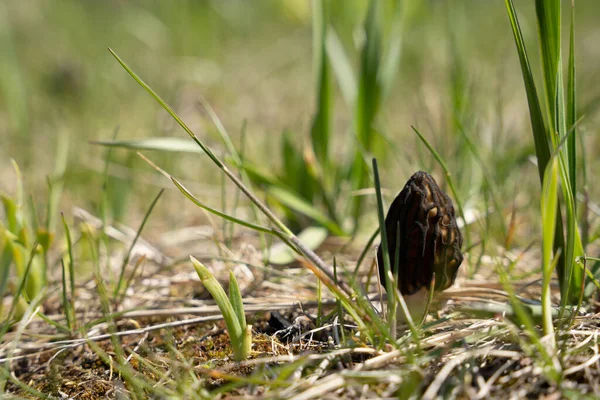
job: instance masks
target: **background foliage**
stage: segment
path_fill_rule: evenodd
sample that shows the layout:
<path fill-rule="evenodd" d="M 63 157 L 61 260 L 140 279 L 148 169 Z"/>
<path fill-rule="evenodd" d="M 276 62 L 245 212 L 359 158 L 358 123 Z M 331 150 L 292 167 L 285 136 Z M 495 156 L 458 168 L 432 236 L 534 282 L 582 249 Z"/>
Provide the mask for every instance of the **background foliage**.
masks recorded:
<path fill-rule="evenodd" d="M 89 140 L 108 140 L 118 125 L 120 139 L 159 136 L 185 136 L 143 91 L 138 91 L 105 49 L 108 45 L 127 58 L 130 65 L 217 149 L 221 145 L 209 119 L 196 106 L 200 95 L 209 101 L 240 149 L 242 125 L 247 120 L 244 153 L 247 159 L 262 166 L 282 165 L 280 148 L 286 135 L 300 149 L 309 137 L 315 104 L 311 46 L 310 4 L 306 1 L 204 2 L 182 1 L 174 5 L 151 1 L 64 2 L 30 1 L 25 3 L 5 2 L 0 6 L 2 59 L 0 79 L 0 120 L 2 189 L 12 189 L 10 158 L 16 158 L 33 190 L 45 190 L 46 173 L 53 170 L 58 149 L 68 142 L 67 203 L 97 206 L 101 188 L 103 151 L 88 144 Z M 436 165 L 409 127 L 417 126 L 450 165 L 466 204 L 478 204 L 493 184 L 498 200 L 525 197 L 524 202 L 536 201 L 528 195 L 540 191 L 529 156 L 533 154 L 522 82 L 503 3 L 481 4 L 477 1 L 416 3 L 408 9 L 410 15 L 405 24 L 400 63 L 389 100 L 383 104 L 375 125 L 378 134 L 373 149 L 382 164 L 382 184 L 394 194 L 409 174 L 418 168 L 436 172 Z M 576 8 L 580 114 L 586 116 L 579 125 L 589 153 L 587 170 L 594 170 L 598 145 L 594 132 L 598 116 L 594 83 L 599 52 L 595 44 L 597 7 L 593 1 L 579 1 Z M 342 6 L 334 2 L 330 16 L 352 64 L 358 67 L 362 36 L 358 30 L 366 13 L 366 1 L 348 1 Z M 114 151 L 111 179 L 141 195 L 150 192 L 148 171 L 130 152 Z M 334 82 L 333 159 L 338 158 L 353 128 L 352 113 Z M 175 171 L 201 183 L 217 183 L 213 174 L 188 167 L 195 157 L 161 156 Z M 134 215 L 141 219 L 143 207 L 138 200 L 144 196 L 131 196 L 124 190 L 112 195 L 112 211 L 120 220 L 128 211 L 131 197 Z M 517 2 L 528 49 L 537 45 L 531 3 Z M 384 12 L 383 35 L 389 35 L 392 16 Z M 530 54 L 534 74 L 540 76 L 539 55 Z M 466 141 L 471 141 L 479 153 L 474 155 Z"/>

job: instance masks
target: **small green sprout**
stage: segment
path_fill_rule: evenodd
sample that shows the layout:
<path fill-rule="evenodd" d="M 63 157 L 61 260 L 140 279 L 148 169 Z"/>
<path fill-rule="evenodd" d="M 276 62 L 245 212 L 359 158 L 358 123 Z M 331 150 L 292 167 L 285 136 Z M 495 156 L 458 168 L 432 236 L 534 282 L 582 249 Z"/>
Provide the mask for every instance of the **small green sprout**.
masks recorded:
<path fill-rule="evenodd" d="M 252 342 L 252 326 L 246 324 L 246 319 L 243 307 L 241 294 L 238 283 L 233 273 L 230 270 L 230 281 L 229 296 L 226 295 L 224 290 L 220 284 L 205 266 L 192 256 L 190 258 L 202 283 L 211 294 L 216 302 L 223 316 L 230 337 L 235 359 L 237 361 L 241 361 L 248 358 Z"/>

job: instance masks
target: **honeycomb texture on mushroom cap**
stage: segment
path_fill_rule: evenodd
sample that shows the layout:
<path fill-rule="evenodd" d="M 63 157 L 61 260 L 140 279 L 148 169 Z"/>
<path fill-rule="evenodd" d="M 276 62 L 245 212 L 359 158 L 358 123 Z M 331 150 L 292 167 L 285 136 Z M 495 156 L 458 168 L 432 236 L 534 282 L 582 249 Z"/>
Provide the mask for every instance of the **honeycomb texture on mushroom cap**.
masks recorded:
<path fill-rule="evenodd" d="M 429 288 L 435 271 L 435 291 L 445 290 L 453 284 L 463 257 L 461 251 L 462 237 L 455 218 L 455 211 L 451 200 L 439 187 L 433 178 L 425 172 L 419 171 L 412 176 L 390 206 L 385 222 L 388 250 L 392 271 L 394 271 L 397 245 L 399 245 L 398 258 L 398 286 L 402 295 L 412 295 L 424 287 Z M 380 245 L 377 254 L 381 283 L 385 285 L 386 280 L 383 262 L 382 246 Z"/>

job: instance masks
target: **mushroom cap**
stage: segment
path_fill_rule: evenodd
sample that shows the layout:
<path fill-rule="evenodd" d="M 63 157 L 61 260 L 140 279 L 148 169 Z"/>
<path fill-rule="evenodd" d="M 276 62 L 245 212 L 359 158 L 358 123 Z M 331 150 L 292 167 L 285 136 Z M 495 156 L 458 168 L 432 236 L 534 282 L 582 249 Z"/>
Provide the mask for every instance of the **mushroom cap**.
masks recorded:
<path fill-rule="evenodd" d="M 454 209 L 451 199 L 441 190 L 432 176 L 420 170 L 412 176 L 390 206 L 385 222 L 389 258 L 392 271 L 398 270 L 398 286 L 402 295 L 413 295 L 423 288 L 429 289 L 435 272 L 435 291 L 445 290 L 453 284 L 459 267 L 464 259 L 461 252 L 462 236 L 456 222 Z M 378 247 L 377 257 L 381 282 L 386 282 L 383 260 L 382 246 Z M 398 249 L 398 263 L 395 265 L 397 247 Z"/>

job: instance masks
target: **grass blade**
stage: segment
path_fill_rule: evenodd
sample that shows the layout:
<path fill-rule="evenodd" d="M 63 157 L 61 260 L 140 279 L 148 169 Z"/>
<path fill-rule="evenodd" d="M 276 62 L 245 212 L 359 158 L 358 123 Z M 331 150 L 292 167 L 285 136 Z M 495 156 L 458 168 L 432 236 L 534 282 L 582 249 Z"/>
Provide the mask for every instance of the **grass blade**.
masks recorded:
<path fill-rule="evenodd" d="M 354 106 L 357 94 L 357 82 L 350 61 L 341 41 L 335 30 L 331 26 L 328 30 L 326 40 L 326 47 L 328 58 L 337 79 L 338 84 L 345 100 L 348 105 Z"/>
<path fill-rule="evenodd" d="M 116 299 L 118 297 L 123 285 L 126 267 L 128 265 L 133 249 L 139 238 L 149 217 L 158 201 L 164 192 L 164 189 L 161 189 L 151 204 L 148 210 L 145 215 L 141 224 L 136 233 L 136 235 L 130 246 L 126 255 L 121 265 L 120 271 L 120 275 L 116 286 L 113 295 Z"/>
<path fill-rule="evenodd" d="M 509 18 L 511 25 L 519 58 L 528 102 L 530 119 L 533 132 L 540 182 L 543 180 L 545 169 L 550 157 L 550 151 L 548 139 L 546 133 L 546 129 L 540 104 L 535 84 L 517 15 L 512 0 L 505 0 Z"/>
<path fill-rule="evenodd" d="M 388 97 L 393 87 L 394 80 L 397 73 L 402 51 L 403 30 L 405 11 L 404 13 L 403 1 L 396 1 L 392 4 L 394 8 L 392 24 L 390 35 L 390 41 L 385 55 L 382 62 L 379 79 L 381 83 L 382 93 L 382 98 L 384 99 Z"/>
<path fill-rule="evenodd" d="M 366 185 L 368 178 L 368 168 L 364 158 L 365 153 L 370 153 L 374 136 L 373 127 L 374 121 L 380 106 L 381 88 L 381 83 L 378 77 L 381 59 L 381 33 L 379 27 L 379 0 L 370 0 L 364 25 L 364 29 L 366 37 L 364 46 L 361 52 L 361 59 L 357 98 L 355 106 L 354 125 L 357 143 L 357 149 L 351 171 L 352 190 L 360 190 Z M 350 215 L 356 223 L 355 230 L 357 229 L 363 200 L 363 196 L 355 196 L 352 200 L 350 208 Z"/>
<path fill-rule="evenodd" d="M 71 308 L 71 303 L 69 300 L 67 289 L 67 274 L 65 265 L 63 259 L 61 258 L 62 295 L 63 307 L 65 311 L 65 315 L 67 326 L 70 331 L 73 331 L 74 325 L 73 316 L 74 312 Z"/>
<path fill-rule="evenodd" d="M 379 173 L 376 158 L 372 160 L 373 166 L 374 179 L 377 201 L 377 213 L 378 217 L 382 251 L 384 264 L 384 268 L 386 280 L 384 283 L 388 297 L 388 310 L 387 317 L 391 336 L 395 339 L 396 329 L 396 323 L 397 305 L 395 291 L 396 291 L 394 277 L 391 271 L 391 261 L 389 257 L 387 235 L 385 223 L 385 218 L 383 201 L 381 193 L 381 188 L 379 178 Z M 407 319 L 411 318 L 407 314 Z"/>
<path fill-rule="evenodd" d="M 333 102 L 333 98 L 330 67 L 328 62 L 326 50 L 326 35 L 329 16 L 328 5 L 327 0 L 313 0 L 313 48 L 314 66 L 316 73 L 316 90 L 317 108 L 312 122 L 311 133 L 311 144 L 317 160 L 321 168 L 325 175 L 325 183 L 331 180 L 331 161 L 329 155 L 329 144 L 331 133 L 331 118 Z"/>
<path fill-rule="evenodd" d="M 377 237 L 379 233 L 379 227 L 378 227 L 369 238 L 362 251 L 361 252 L 360 256 L 358 257 L 354 272 L 355 278 L 356 276 L 362 263 L 367 255 L 370 251 L 373 243 Z"/>
<path fill-rule="evenodd" d="M 67 251 L 69 259 L 68 265 L 70 293 L 71 295 L 70 299 L 71 303 L 71 310 L 75 313 L 75 272 L 74 267 L 73 246 L 70 231 L 63 214 L 61 212 L 61 216 L 65 233 L 67 244 Z M 74 318 L 72 322 L 76 322 Z"/>
<path fill-rule="evenodd" d="M 561 80 L 558 79 L 557 74 L 559 70 L 560 60 L 560 37 L 561 11 L 560 0 L 536 0 L 535 5 L 538 27 L 544 84 L 548 111 L 548 121 L 556 121 L 558 110 L 552 100 L 562 84 Z"/>
<path fill-rule="evenodd" d="M 136 74 L 128 66 L 112 49 L 108 48 L 109 51 L 121 65 L 134 79 L 139 84 L 157 101 L 186 132 L 196 143 L 211 159 L 219 167 L 224 167 L 223 163 L 217 158 L 211 150 L 206 147 L 188 127 L 168 104 L 155 92 Z"/>
<path fill-rule="evenodd" d="M 0 298 L 4 298 L 6 291 L 8 287 L 10 268 L 13 258 L 12 246 L 10 242 L 12 240 L 7 236 L 11 235 L 0 222 Z M 0 302 L 0 318 L 4 317 L 3 316 L 3 302 Z"/>
<path fill-rule="evenodd" d="M 571 11 L 568 70 L 567 87 L 567 108 L 566 125 L 568 130 L 575 130 L 571 133 L 567 143 L 567 156 L 569 163 L 568 167 L 572 193 L 577 193 L 577 153 L 576 149 L 577 143 L 577 115 L 576 92 L 576 83 L 575 79 L 576 75 L 574 38 L 575 34 L 575 10 L 574 2 L 572 2 Z"/>
<path fill-rule="evenodd" d="M 559 150 L 560 146 L 558 142 L 568 135 L 565 126 L 564 102 L 562 91 L 562 71 L 560 59 L 560 0 L 536 0 L 536 10 L 543 69 L 546 100 L 550 130 L 546 129 L 543 119 L 542 112 L 517 16 L 512 0 L 505 0 L 506 5 L 514 36 L 520 61 L 528 102 L 540 178 L 543 183 L 545 169 L 550 159 L 550 145 Z M 556 220 L 554 250 L 556 254 L 559 249 L 565 249 L 558 263 L 557 271 L 560 285 L 562 302 L 576 303 L 578 299 L 577 294 L 584 274 L 573 270 L 574 260 L 583 250 L 576 223 L 570 175 L 576 173 L 568 169 L 575 166 L 575 160 L 571 161 L 567 158 L 570 152 L 567 148 L 566 156 L 559 155 L 559 169 L 567 214 L 567 236 L 565 240 L 560 212 Z M 574 278 L 571 273 L 577 274 Z"/>
<path fill-rule="evenodd" d="M 544 334 L 549 335 L 553 334 L 552 310 L 550 285 L 553 271 L 555 264 L 559 257 L 556 253 L 554 263 L 552 260 L 552 256 L 556 221 L 558 205 L 558 164 L 555 158 L 547 167 L 542 188 L 541 205 L 542 223 L 542 271 L 543 275 L 542 288 L 542 307 Z"/>
<path fill-rule="evenodd" d="M 466 247 L 469 248 L 471 243 L 470 236 L 470 231 L 461 201 L 452 179 L 450 171 L 446 164 L 442 158 L 439 154 L 421 133 L 413 126 L 411 127 L 428 149 L 442 168 L 445 174 L 446 178 L 454 199 L 456 203 L 458 211 L 460 215 L 464 222 L 464 226 Z"/>
<path fill-rule="evenodd" d="M 334 234 L 338 236 L 346 236 L 345 231 L 333 220 L 323 213 L 312 204 L 304 200 L 292 192 L 281 187 L 271 187 L 268 193 L 280 202 L 290 208 L 312 219 L 316 222 L 325 227 Z"/>
<path fill-rule="evenodd" d="M 125 140 L 97 141 L 90 141 L 91 144 L 99 145 L 109 147 L 122 148 L 132 150 L 151 150 L 169 152 L 180 152 L 198 154 L 205 154 L 203 150 L 196 145 L 192 144 L 189 140 L 179 138 L 165 137 L 156 137 L 154 138 L 135 139 Z"/>
<path fill-rule="evenodd" d="M 209 212 L 227 220 L 246 227 L 259 232 L 269 233 L 273 234 L 273 230 L 269 228 L 250 223 L 246 221 L 239 219 L 227 214 L 221 212 L 208 206 L 201 202 L 187 189 L 176 179 L 174 177 L 170 177 L 170 178 L 177 188 L 190 200 L 199 207 Z"/>

